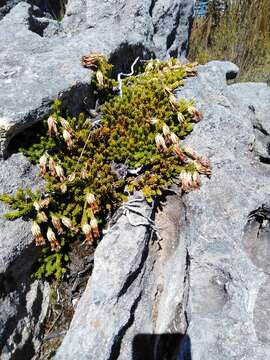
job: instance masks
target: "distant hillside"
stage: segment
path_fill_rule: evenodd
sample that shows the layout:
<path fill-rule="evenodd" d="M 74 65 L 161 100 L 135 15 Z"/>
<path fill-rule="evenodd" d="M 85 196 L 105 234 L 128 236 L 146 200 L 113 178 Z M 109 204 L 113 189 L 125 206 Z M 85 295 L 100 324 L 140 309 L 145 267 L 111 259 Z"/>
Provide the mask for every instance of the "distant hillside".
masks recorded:
<path fill-rule="evenodd" d="M 198 61 L 204 63 L 212 59 L 229 60 L 233 61 L 240 67 L 242 80 L 265 81 L 270 83 L 270 0 L 236 0 L 232 2 L 228 0 L 214 0 L 208 3 L 208 8 L 204 16 L 199 16 L 205 9 L 206 1 L 201 0 L 197 2 L 196 13 L 198 15 L 193 24 L 190 42 L 190 46 L 189 59 Z"/>

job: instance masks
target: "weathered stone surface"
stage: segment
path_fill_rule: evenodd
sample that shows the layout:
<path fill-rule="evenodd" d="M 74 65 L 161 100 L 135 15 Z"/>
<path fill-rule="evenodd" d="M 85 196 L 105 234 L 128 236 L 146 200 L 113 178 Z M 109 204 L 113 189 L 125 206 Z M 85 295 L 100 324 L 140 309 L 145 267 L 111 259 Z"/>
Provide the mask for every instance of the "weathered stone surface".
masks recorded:
<path fill-rule="evenodd" d="M 22 0 L 2 0 L 0 4 L 0 20 L 14 7 L 17 3 L 21 1 Z"/>
<path fill-rule="evenodd" d="M 157 56 L 163 58 L 169 55 L 180 56 L 185 54 L 190 24 L 193 12 L 193 0 L 169 1 L 165 0 L 151 1 L 103 1 L 99 2 L 91 0 L 85 1 L 72 0 L 68 3 L 66 15 L 61 23 L 48 17 L 37 6 L 32 6 L 25 2 L 21 2 L 10 11 L 0 22 L 0 41 L 1 45 L 0 64 L 0 154 L 4 154 L 11 138 L 23 129 L 33 124 L 49 112 L 51 101 L 58 97 L 65 99 L 65 103 L 70 111 L 75 113 L 81 110 L 87 111 L 91 105 L 89 85 L 89 72 L 80 66 L 80 59 L 82 55 L 94 51 L 98 51 L 110 56 L 120 69 L 123 63 L 128 68 L 138 54 L 142 58 Z M 74 108 L 74 96 L 78 99 Z"/>
<path fill-rule="evenodd" d="M 11 222 L 3 218 L 3 214 L 8 211 L 8 207 L 0 203 L 0 230 L 1 228 L 0 237 L 0 358 L 4 360 L 15 359 L 31 359 L 35 354 L 39 346 L 42 333 L 42 326 L 47 310 L 49 298 L 49 289 L 48 285 L 41 282 L 35 281 L 31 278 L 32 268 L 40 253 L 33 243 L 30 227 L 30 223 L 19 219 Z M 32 187 L 39 183 L 36 174 L 36 169 L 20 154 L 16 154 L 11 156 L 8 160 L 0 162 L 0 193 L 13 193 L 20 185 L 24 187 L 27 185 Z"/>
<path fill-rule="evenodd" d="M 268 331 L 264 317 L 269 312 L 269 306 L 265 299 L 269 285 L 268 276 L 269 260 L 268 254 L 269 233 L 256 224 L 252 226 L 248 218 L 251 213 L 269 201 L 270 189 L 269 184 L 270 166 L 262 162 L 252 144 L 260 143 L 267 134 L 258 135 L 258 130 L 254 128 L 254 124 L 266 126 L 266 112 L 270 102 L 270 89 L 264 84 L 235 84 L 228 87 L 225 82 L 224 69 L 228 72 L 235 72 L 235 66 L 229 63 L 214 62 L 200 68 L 199 77 L 186 81 L 186 86 L 179 92 L 179 96 L 194 97 L 199 107 L 204 112 L 204 120 L 197 125 L 190 137 L 186 140 L 191 147 L 210 158 L 213 169 L 213 175 L 210 180 L 205 180 L 200 190 L 184 196 L 187 222 L 180 232 L 180 237 L 187 240 L 187 247 L 190 259 L 190 283 L 188 309 L 188 327 L 187 334 L 190 340 L 192 360 L 257 359 L 268 358 L 270 344 L 267 335 L 261 334 Z M 266 216 L 264 224 L 267 229 L 269 221 Z"/>
<path fill-rule="evenodd" d="M 228 86 L 226 80 L 237 74 L 238 69 L 232 63 L 212 62 L 200 68 L 198 77 L 187 79 L 185 86 L 178 90 L 178 97 L 195 98 L 198 106 L 204 114 L 204 118 L 185 141 L 199 153 L 210 158 L 213 171 L 211 179 L 204 178 L 201 189 L 183 196 L 169 196 L 162 211 L 154 215 L 162 241 L 149 241 L 150 228 L 132 226 L 126 215 L 122 216 L 100 244 L 95 255 L 94 271 L 77 309 L 71 327 L 54 359 L 132 359 L 162 359 L 177 353 L 178 360 L 222 360 L 231 359 L 261 360 L 267 358 L 270 350 L 269 334 L 269 255 L 270 213 L 269 204 L 270 188 L 269 184 L 270 168 L 268 163 L 258 155 L 254 144 L 258 143 L 263 148 L 268 132 L 262 131 L 258 137 L 258 129 L 269 127 L 266 112 L 270 104 L 270 90 L 265 84 L 236 84 Z M 139 221 L 140 216 L 132 214 L 133 222 Z"/>
<path fill-rule="evenodd" d="M 121 216 L 117 222 L 105 236 L 95 252 L 94 270 L 85 292 L 79 303 L 68 333 L 54 359 L 127 359 L 143 359 L 147 351 L 151 360 L 153 354 L 152 345 L 159 350 L 161 360 L 166 350 L 164 345 L 174 343 L 173 351 L 177 349 L 181 335 L 176 335 L 176 339 L 163 339 L 155 334 L 162 334 L 169 332 L 184 333 L 186 326 L 185 317 L 181 314 L 182 304 L 186 304 L 187 286 L 187 277 L 186 248 L 184 244 L 179 244 L 179 234 L 181 203 L 180 198 L 174 195 L 164 207 L 164 211 L 155 216 L 159 234 L 163 239 L 160 247 L 156 241 L 151 226 L 133 226 L 135 224 L 148 222 L 143 216 L 154 216 L 150 206 L 143 202 L 135 209 L 139 214 L 132 212 Z M 179 317 L 175 320 L 175 313 L 179 313 Z"/>

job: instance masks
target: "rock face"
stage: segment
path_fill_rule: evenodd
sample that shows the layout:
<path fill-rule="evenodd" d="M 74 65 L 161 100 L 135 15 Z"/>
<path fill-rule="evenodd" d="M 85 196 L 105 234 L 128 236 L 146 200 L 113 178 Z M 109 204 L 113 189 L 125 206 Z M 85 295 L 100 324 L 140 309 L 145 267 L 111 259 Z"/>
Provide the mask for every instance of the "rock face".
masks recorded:
<path fill-rule="evenodd" d="M 49 285 L 31 279 L 32 268 L 39 255 L 39 253 L 33 242 L 29 223 L 19 219 L 12 222 L 6 220 L 1 217 L 9 209 L 1 203 L 0 206 L 1 215 L 0 222 L 0 282 L 1 286 L 0 293 L 0 358 L 4 360 L 15 359 L 31 359 L 38 350 L 42 333 L 42 325 L 46 315 L 49 299 Z M 15 154 L 5 161 L 0 161 L 0 179 L 1 187 L 0 192 L 10 193 L 15 191 L 18 186 L 25 186 L 27 185 L 31 187 L 39 182 L 36 175 L 36 171 L 21 154 Z"/>
<path fill-rule="evenodd" d="M 4 155 L 11 138 L 49 113 L 52 100 L 58 97 L 62 99 L 71 113 L 77 113 L 82 110 L 87 111 L 92 106 L 90 97 L 89 80 L 89 72 L 80 66 L 80 57 L 92 51 L 101 52 L 109 56 L 116 65 L 116 69 L 121 68 L 123 63 L 128 68 L 138 54 L 142 58 L 174 56 L 184 56 L 187 48 L 187 43 L 193 11 L 194 0 L 161 0 L 119 1 L 69 0 L 66 14 L 61 22 L 54 20 L 52 16 L 42 10 L 46 9 L 46 1 L 37 1 L 38 6 L 31 5 L 23 1 L 17 4 L 0 22 L 0 41 L 1 45 L 0 64 L 0 155 Z"/>
<path fill-rule="evenodd" d="M 269 200 L 270 192 L 269 127 L 270 89 L 264 84 L 236 84 L 228 86 L 226 80 L 235 77 L 239 69 L 231 63 L 213 62 L 199 68 L 199 75 L 186 81 L 185 86 L 177 91 L 180 98 L 195 98 L 198 106 L 204 114 L 204 118 L 185 141 L 200 153 L 210 158 L 213 172 L 211 179 L 205 179 L 200 190 L 187 194 L 169 196 L 161 211 L 154 211 L 142 202 L 137 204 L 136 212 L 125 209 L 100 244 L 95 254 L 95 265 L 85 293 L 79 303 L 69 330 L 55 358 L 59 360 L 78 359 L 156 359 L 229 360 L 233 359 L 262 360 L 267 358 L 270 350 L 269 323 L 270 306 L 269 301 L 270 288 L 269 267 L 270 213 Z M 158 232 L 162 239 L 158 241 L 151 223 L 145 218 L 151 216 L 155 221 Z M 148 225 L 138 225 L 146 221 Z"/>

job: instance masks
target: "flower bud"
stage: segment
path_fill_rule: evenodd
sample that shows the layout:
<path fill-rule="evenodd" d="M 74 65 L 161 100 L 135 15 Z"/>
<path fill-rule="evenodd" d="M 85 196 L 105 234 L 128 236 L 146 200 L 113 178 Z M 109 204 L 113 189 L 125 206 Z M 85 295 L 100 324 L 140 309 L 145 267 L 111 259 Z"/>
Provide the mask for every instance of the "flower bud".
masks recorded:
<path fill-rule="evenodd" d="M 65 119 L 61 117 L 59 119 L 61 124 L 63 128 L 69 132 L 71 134 L 73 134 L 73 131 L 71 126 L 69 122 Z"/>
<path fill-rule="evenodd" d="M 194 163 L 198 172 L 205 175 L 210 176 L 212 172 L 210 166 L 208 162 L 200 158 L 200 159 L 195 160 Z"/>
<path fill-rule="evenodd" d="M 97 221 L 95 217 L 93 217 L 90 221 L 90 225 L 92 229 L 94 238 L 98 238 L 100 234 L 99 233 L 98 225 Z"/>
<path fill-rule="evenodd" d="M 38 201 L 34 201 L 33 205 L 36 211 L 38 211 L 42 208 L 41 207 Z"/>
<path fill-rule="evenodd" d="M 178 106 L 178 102 L 175 96 L 171 93 L 169 96 L 169 100 L 172 107 L 176 110 Z"/>
<path fill-rule="evenodd" d="M 63 194 L 67 192 L 67 187 L 66 183 L 61 183 L 60 188 L 60 190 Z"/>
<path fill-rule="evenodd" d="M 150 123 L 153 125 L 155 125 L 160 121 L 156 118 L 151 118 Z"/>
<path fill-rule="evenodd" d="M 47 238 L 49 242 L 56 242 L 57 240 L 55 234 L 51 228 L 49 227 L 48 226 L 47 234 Z"/>
<path fill-rule="evenodd" d="M 162 130 L 165 137 L 169 136 L 170 132 L 170 127 L 169 129 L 168 125 L 164 124 Z"/>
<path fill-rule="evenodd" d="M 56 172 L 55 167 L 56 167 L 56 163 L 52 157 L 50 157 L 49 160 L 49 169 L 52 176 L 56 176 Z"/>
<path fill-rule="evenodd" d="M 32 224 L 31 229 L 32 233 L 35 238 L 36 246 L 41 246 L 45 244 L 45 240 L 41 232 L 41 230 L 37 222 L 33 221 Z"/>
<path fill-rule="evenodd" d="M 90 244 L 93 242 L 92 230 L 90 225 L 86 223 L 82 227 L 82 232 L 84 233 L 85 237 L 85 241 Z"/>
<path fill-rule="evenodd" d="M 61 225 L 61 223 L 60 218 L 53 214 L 51 217 L 51 220 L 54 227 L 57 231 L 58 235 L 60 235 L 64 233 L 64 231 Z"/>
<path fill-rule="evenodd" d="M 183 150 L 187 156 L 194 160 L 199 158 L 199 157 L 195 151 L 191 148 L 187 146 L 185 146 Z"/>
<path fill-rule="evenodd" d="M 178 120 L 180 124 L 185 120 L 185 119 L 184 115 L 180 112 L 178 112 L 177 115 Z"/>
<path fill-rule="evenodd" d="M 62 167 L 58 164 L 56 165 L 55 166 L 55 170 L 56 174 L 60 179 L 61 183 L 62 182 L 65 180 L 64 171 Z"/>
<path fill-rule="evenodd" d="M 190 105 L 189 105 L 187 109 L 187 110 L 191 116 L 192 115 L 195 114 L 193 113 L 197 111 L 195 107 L 196 106 Z"/>
<path fill-rule="evenodd" d="M 64 129 L 63 132 L 63 137 L 66 143 L 69 150 L 72 150 L 70 149 L 74 148 L 74 144 L 73 143 L 71 134 L 68 130 Z"/>
<path fill-rule="evenodd" d="M 86 198 L 87 203 L 90 205 L 94 204 L 96 201 L 94 194 L 90 193 L 87 193 Z"/>
<path fill-rule="evenodd" d="M 88 179 L 87 178 L 88 174 L 86 169 L 84 168 L 83 168 L 80 173 L 80 176 L 82 180 Z"/>
<path fill-rule="evenodd" d="M 53 136 L 54 134 L 56 135 L 58 134 L 57 125 L 56 118 L 55 120 L 54 116 L 50 116 L 47 121 L 48 125 L 48 132 L 49 136 Z"/>
<path fill-rule="evenodd" d="M 38 221 L 42 222 L 46 222 L 44 223 L 48 222 L 48 218 L 45 212 L 44 211 L 40 211 L 37 213 L 37 217 Z"/>
<path fill-rule="evenodd" d="M 169 137 L 169 141 L 173 144 L 179 144 L 179 139 L 175 133 L 170 133 Z"/>
<path fill-rule="evenodd" d="M 180 177 L 182 189 L 186 192 L 193 190 L 192 176 L 191 173 L 184 170 L 180 173 Z"/>
<path fill-rule="evenodd" d="M 73 226 L 72 222 L 69 218 L 64 216 L 64 217 L 61 218 L 61 220 L 64 226 L 71 230 L 73 232 L 77 232 L 77 229 Z"/>
<path fill-rule="evenodd" d="M 99 69 L 96 73 L 96 77 L 99 85 L 101 88 L 104 84 L 104 78 L 102 73 Z"/>
<path fill-rule="evenodd" d="M 49 197 L 47 197 L 45 198 L 40 200 L 39 202 L 40 208 L 46 208 L 48 207 L 51 200 Z"/>
<path fill-rule="evenodd" d="M 165 141 L 165 140 L 161 134 L 157 134 L 155 138 L 156 145 L 159 151 L 167 151 L 167 147 Z"/>
<path fill-rule="evenodd" d="M 76 176 L 76 175 L 77 174 L 73 173 L 69 175 L 67 179 L 69 182 L 73 182 L 75 180 Z"/>
<path fill-rule="evenodd" d="M 87 193 L 86 198 L 87 203 L 89 204 L 91 209 L 92 209 L 94 213 L 98 210 L 98 205 L 95 197 L 94 194 L 90 193 Z"/>
<path fill-rule="evenodd" d="M 32 223 L 31 230 L 34 237 L 36 237 L 40 235 L 41 235 L 41 231 L 40 226 L 36 223 L 38 222 L 33 221 Z"/>
<path fill-rule="evenodd" d="M 40 175 L 43 176 L 46 174 L 46 168 L 47 164 L 48 156 L 45 152 L 40 158 L 39 161 Z"/>
<path fill-rule="evenodd" d="M 186 157 L 181 149 L 178 144 L 175 144 L 173 148 L 176 155 L 179 157 L 182 162 L 185 162 L 187 160 Z"/>

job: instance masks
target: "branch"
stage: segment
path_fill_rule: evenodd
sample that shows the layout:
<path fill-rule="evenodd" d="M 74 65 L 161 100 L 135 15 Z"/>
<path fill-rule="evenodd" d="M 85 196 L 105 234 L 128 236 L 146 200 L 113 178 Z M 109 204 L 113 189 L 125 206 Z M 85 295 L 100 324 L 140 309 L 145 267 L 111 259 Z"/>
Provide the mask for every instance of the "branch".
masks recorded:
<path fill-rule="evenodd" d="M 132 76 L 134 73 L 134 66 L 135 66 L 139 59 L 139 57 L 137 57 L 131 66 L 131 72 L 128 74 L 122 73 L 122 72 L 118 74 L 117 78 L 118 82 L 118 87 L 120 94 L 121 99 L 122 97 L 122 81 L 121 77 L 124 76 Z"/>

